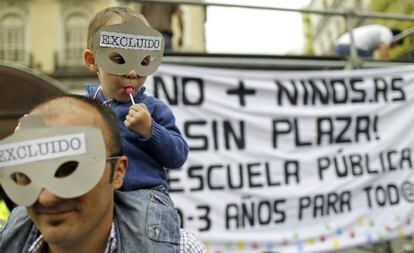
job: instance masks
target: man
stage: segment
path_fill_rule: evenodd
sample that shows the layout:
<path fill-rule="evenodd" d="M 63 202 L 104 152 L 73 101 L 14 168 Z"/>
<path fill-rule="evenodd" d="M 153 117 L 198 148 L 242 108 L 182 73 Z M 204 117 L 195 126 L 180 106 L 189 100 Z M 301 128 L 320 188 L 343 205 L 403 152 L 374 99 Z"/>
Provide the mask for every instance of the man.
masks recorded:
<path fill-rule="evenodd" d="M 183 31 L 183 27 L 182 12 L 178 4 L 158 3 L 144 3 L 142 6 L 141 11 L 151 26 L 162 33 L 165 43 L 165 51 L 172 51 L 172 39 L 173 35 L 172 22 L 172 18 L 175 14 L 178 20 L 178 24 L 180 31 L 180 36 L 178 39 L 178 46 L 181 47 L 182 45 Z"/>
<path fill-rule="evenodd" d="M 396 42 L 393 42 L 393 37 L 401 32 L 400 30 L 396 29 L 391 29 L 381 25 L 373 24 L 369 25 L 357 27 L 352 30 L 353 37 L 354 43 L 358 56 L 365 57 L 373 57 L 374 50 L 378 50 L 378 58 L 382 60 L 388 59 L 389 55 L 390 48 L 391 48 L 397 45 L 401 45 L 403 43 L 402 39 Z M 337 55 L 342 56 L 349 56 L 351 51 L 350 47 L 351 43 L 350 34 L 346 33 L 339 37 L 336 44 L 336 51 Z"/>
<path fill-rule="evenodd" d="M 0 142 L 0 182 L 11 199 L 18 204 L 27 208 L 19 207 L 14 209 L 0 236 L 0 252 L 58 253 L 75 252 L 79 253 L 150 252 L 172 252 L 168 244 L 150 244 L 144 238 L 149 230 L 145 222 L 147 218 L 136 207 L 136 198 L 127 192 L 115 191 L 122 186 L 127 167 L 127 157 L 122 155 L 119 132 L 116 118 L 108 108 L 83 96 L 67 95 L 46 102 L 38 106 L 26 117 L 22 119 L 19 129 L 14 135 Z M 204 245 L 190 233 L 181 231 L 180 252 L 206 252 Z M 153 205 L 162 209 L 162 202 L 155 195 Z"/>

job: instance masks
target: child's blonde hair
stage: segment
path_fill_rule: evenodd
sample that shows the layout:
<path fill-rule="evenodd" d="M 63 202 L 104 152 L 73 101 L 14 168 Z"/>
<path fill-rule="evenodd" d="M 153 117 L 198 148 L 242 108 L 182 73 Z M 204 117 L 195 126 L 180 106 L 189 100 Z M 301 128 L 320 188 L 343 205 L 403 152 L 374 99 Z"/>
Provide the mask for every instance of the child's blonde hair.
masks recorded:
<path fill-rule="evenodd" d="M 138 18 L 142 21 L 148 26 L 150 26 L 148 22 L 142 14 L 136 12 L 129 8 L 125 7 L 108 7 L 96 13 L 89 23 L 87 39 L 87 48 L 93 50 L 93 41 L 95 33 L 102 27 L 111 24 L 111 21 L 115 18 L 120 18 L 121 22 L 119 23 L 124 23 L 132 21 Z"/>

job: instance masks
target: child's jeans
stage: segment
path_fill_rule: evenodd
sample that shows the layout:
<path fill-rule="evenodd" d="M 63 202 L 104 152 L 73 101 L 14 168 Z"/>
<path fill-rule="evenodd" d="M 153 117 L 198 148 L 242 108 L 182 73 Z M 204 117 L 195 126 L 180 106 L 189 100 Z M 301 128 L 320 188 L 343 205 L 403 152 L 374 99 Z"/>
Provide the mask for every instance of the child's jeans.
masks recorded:
<path fill-rule="evenodd" d="M 175 253 L 179 253 L 180 247 L 180 227 L 179 216 L 167 191 L 162 185 L 148 189 L 141 189 L 133 191 L 122 191 L 123 201 L 120 201 L 126 204 L 128 209 L 132 210 L 135 214 L 139 213 L 141 214 L 133 216 L 138 217 L 139 221 L 130 221 L 128 217 L 120 217 L 121 222 L 134 226 L 131 224 L 139 224 L 141 229 L 131 228 L 132 230 L 136 230 L 138 237 L 145 237 L 147 241 L 143 242 L 152 249 L 150 252 Z"/>

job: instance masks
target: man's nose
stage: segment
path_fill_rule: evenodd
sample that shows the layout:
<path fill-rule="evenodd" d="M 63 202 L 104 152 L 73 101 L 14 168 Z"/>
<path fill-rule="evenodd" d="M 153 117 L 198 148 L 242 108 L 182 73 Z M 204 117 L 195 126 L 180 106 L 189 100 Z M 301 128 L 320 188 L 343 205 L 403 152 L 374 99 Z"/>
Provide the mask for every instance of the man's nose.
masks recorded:
<path fill-rule="evenodd" d="M 39 204 L 46 207 L 50 206 L 54 206 L 63 200 L 63 199 L 58 197 L 46 189 L 42 189 L 38 199 Z"/>
<path fill-rule="evenodd" d="M 138 75 L 137 74 L 135 71 L 136 70 L 132 70 L 128 72 L 126 76 L 129 78 L 137 78 Z"/>

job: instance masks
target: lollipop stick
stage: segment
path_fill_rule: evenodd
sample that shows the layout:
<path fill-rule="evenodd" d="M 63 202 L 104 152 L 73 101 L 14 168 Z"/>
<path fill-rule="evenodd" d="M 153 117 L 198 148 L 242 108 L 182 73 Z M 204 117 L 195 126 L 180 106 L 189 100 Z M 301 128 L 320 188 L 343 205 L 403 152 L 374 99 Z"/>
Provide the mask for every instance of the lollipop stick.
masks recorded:
<path fill-rule="evenodd" d="M 130 99 L 132 104 L 134 105 L 135 103 L 132 93 L 133 93 L 133 89 L 130 87 L 126 88 L 127 95 L 128 93 L 130 97 Z"/>

